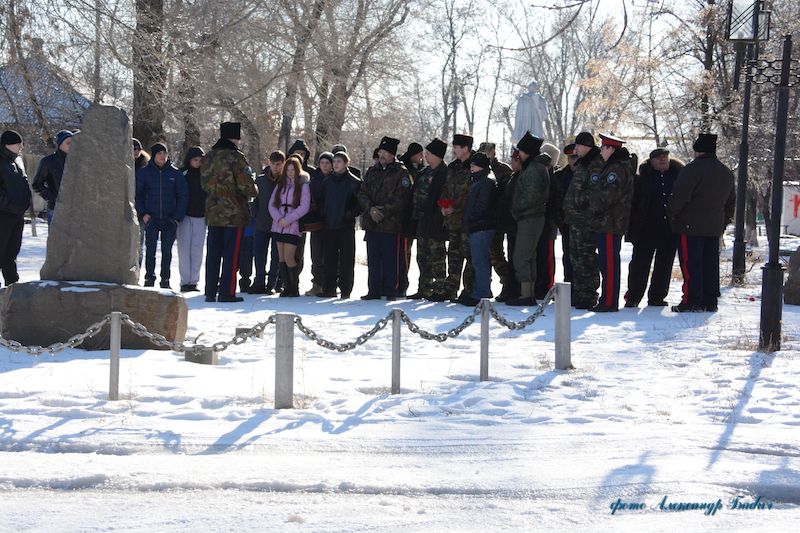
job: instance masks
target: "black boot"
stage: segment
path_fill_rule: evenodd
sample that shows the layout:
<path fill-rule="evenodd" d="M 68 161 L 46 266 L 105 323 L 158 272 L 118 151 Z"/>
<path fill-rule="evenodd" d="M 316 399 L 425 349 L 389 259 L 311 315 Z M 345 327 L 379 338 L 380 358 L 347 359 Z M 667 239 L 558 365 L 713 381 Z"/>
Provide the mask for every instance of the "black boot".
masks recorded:
<path fill-rule="evenodd" d="M 289 280 L 288 267 L 285 262 L 279 262 L 279 282 L 282 287 L 280 293 L 280 297 L 286 297 L 290 295 L 288 293 L 290 285 Z"/>
<path fill-rule="evenodd" d="M 292 267 L 287 267 L 288 275 L 288 290 L 289 294 L 286 296 L 293 297 L 299 297 L 299 269 L 296 265 Z"/>

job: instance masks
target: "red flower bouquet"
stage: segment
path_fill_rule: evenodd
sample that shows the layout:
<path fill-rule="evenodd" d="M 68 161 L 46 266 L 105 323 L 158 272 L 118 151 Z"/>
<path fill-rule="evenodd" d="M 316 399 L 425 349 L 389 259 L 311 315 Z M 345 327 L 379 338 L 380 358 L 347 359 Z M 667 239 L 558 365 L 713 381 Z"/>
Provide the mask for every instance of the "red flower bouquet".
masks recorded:
<path fill-rule="evenodd" d="M 437 205 L 442 208 L 445 209 L 453 208 L 454 202 L 452 199 L 447 198 L 442 198 L 437 201 Z"/>

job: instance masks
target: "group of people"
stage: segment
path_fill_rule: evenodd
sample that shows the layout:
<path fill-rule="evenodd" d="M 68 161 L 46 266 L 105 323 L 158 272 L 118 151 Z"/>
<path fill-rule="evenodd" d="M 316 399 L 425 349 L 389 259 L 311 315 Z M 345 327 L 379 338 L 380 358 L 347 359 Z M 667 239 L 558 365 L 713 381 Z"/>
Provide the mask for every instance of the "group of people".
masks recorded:
<path fill-rule="evenodd" d="M 532 306 L 548 292 L 555 282 L 555 240 L 562 235 L 564 281 L 571 281 L 573 306 L 598 312 L 618 312 L 620 301 L 620 250 L 623 237 L 634 243 L 624 307 L 637 307 L 647 291 L 647 305 L 665 307 L 676 249 L 683 274 L 683 298 L 673 311 L 716 311 L 719 292 L 719 238 L 732 217 L 735 197 L 732 172 L 716 158 L 716 136 L 702 133 L 694 144 L 695 158 L 685 165 L 663 148 L 654 149 L 640 166 L 621 138 L 608 134 L 581 133 L 560 148 L 528 133 L 515 144 L 509 164 L 498 161 L 494 143 L 482 143 L 475 151 L 472 136 L 457 133 L 451 141 L 453 160 L 446 164 L 447 143 L 436 137 L 425 146 L 414 142 L 398 157 L 399 140 L 386 136 L 375 150 L 373 163 L 364 173 L 351 166 L 346 147 L 339 143 L 317 157 L 317 167 L 310 165 L 311 151 L 300 139 L 286 153 L 274 151 L 257 177 L 240 150 L 241 124 L 228 121 L 220 125 L 220 138 L 207 154 L 200 146 L 188 149 L 179 168 L 171 162 L 166 144 L 156 143 L 147 155 L 138 140 L 132 140 L 136 172 L 136 208 L 142 229 L 145 286 L 155 286 L 156 247 L 161 244 L 160 287 L 170 288 L 172 246 L 177 238 L 181 292 L 197 291 L 205 247 L 206 277 L 204 287 L 206 302 L 238 302 L 237 291 L 298 297 L 306 235 L 310 233 L 312 287 L 305 295 L 349 298 L 354 285 L 356 221 L 365 232 L 368 268 L 368 291 L 362 300 L 408 298 L 473 305 L 491 296 L 491 272 L 494 268 L 503 287 L 496 299 L 509 305 Z M 23 172 L 12 165 L 22 141 L 14 132 L 4 132 L 1 149 L 0 217 L 20 219 L 31 202 Z M 48 222 L 52 217 L 64 164 L 74 133 L 65 131 L 56 134 L 57 151 L 42 160 L 32 187 L 48 201 Z M 2 224 L 3 274 L 7 284 L 16 281 L 9 259 L 19 251 L 20 224 Z M 414 239 L 419 276 L 417 291 L 410 295 L 408 273 Z M 558 166 L 563 152 L 566 164 Z"/>

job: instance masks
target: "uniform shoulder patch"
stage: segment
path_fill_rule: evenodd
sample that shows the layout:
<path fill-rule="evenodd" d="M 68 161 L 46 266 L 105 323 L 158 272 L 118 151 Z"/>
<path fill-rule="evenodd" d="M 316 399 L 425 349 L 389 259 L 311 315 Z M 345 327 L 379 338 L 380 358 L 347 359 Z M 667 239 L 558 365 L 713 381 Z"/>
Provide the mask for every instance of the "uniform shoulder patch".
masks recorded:
<path fill-rule="evenodd" d="M 253 175 L 253 171 L 251 167 L 250 166 L 246 166 L 242 171 L 251 176 Z"/>
<path fill-rule="evenodd" d="M 404 188 L 408 188 L 411 186 L 411 182 L 407 175 L 402 178 L 401 184 Z"/>
<path fill-rule="evenodd" d="M 590 177 L 590 182 L 593 184 L 597 184 L 600 178 L 599 174 L 595 173 L 592 173 Z"/>
<path fill-rule="evenodd" d="M 616 182 L 618 178 L 617 174 L 612 172 L 610 173 L 609 173 L 606 180 L 608 184 L 612 184 Z"/>

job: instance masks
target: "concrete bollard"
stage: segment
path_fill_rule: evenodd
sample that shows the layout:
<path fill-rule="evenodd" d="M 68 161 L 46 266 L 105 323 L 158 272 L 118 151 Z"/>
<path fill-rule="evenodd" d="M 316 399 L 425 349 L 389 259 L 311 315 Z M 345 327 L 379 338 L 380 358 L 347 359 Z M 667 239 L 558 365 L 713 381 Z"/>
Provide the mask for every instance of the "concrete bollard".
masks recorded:
<path fill-rule="evenodd" d="M 290 313 L 276 313 L 275 380 L 274 409 L 293 409 L 293 356 L 294 334 L 294 321 L 295 315 Z"/>
<path fill-rule="evenodd" d="M 121 312 L 112 312 L 110 319 L 110 375 L 109 392 L 108 397 L 109 401 L 115 401 L 119 399 L 119 381 L 121 338 Z"/>
<path fill-rule="evenodd" d="M 198 364 L 212 365 L 214 366 L 218 365 L 218 352 L 210 348 L 206 348 L 196 352 L 194 351 L 188 351 L 184 352 L 184 357 L 186 361 Z"/>
<path fill-rule="evenodd" d="M 392 309 L 392 364 L 391 387 L 391 394 L 400 394 L 400 363 L 401 341 L 401 330 L 402 322 L 400 309 Z"/>
<path fill-rule="evenodd" d="M 556 311 L 555 324 L 555 368 L 558 370 L 567 370 L 573 368 L 571 361 L 571 283 L 556 283 L 555 302 Z"/>
<path fill-rule="evenodd" d="M 481 300 L 481 316 L 480 361 L 480 381 L 489 381 L 489 335 L 490 307 L 490 301 L 487 297 Z"/>

